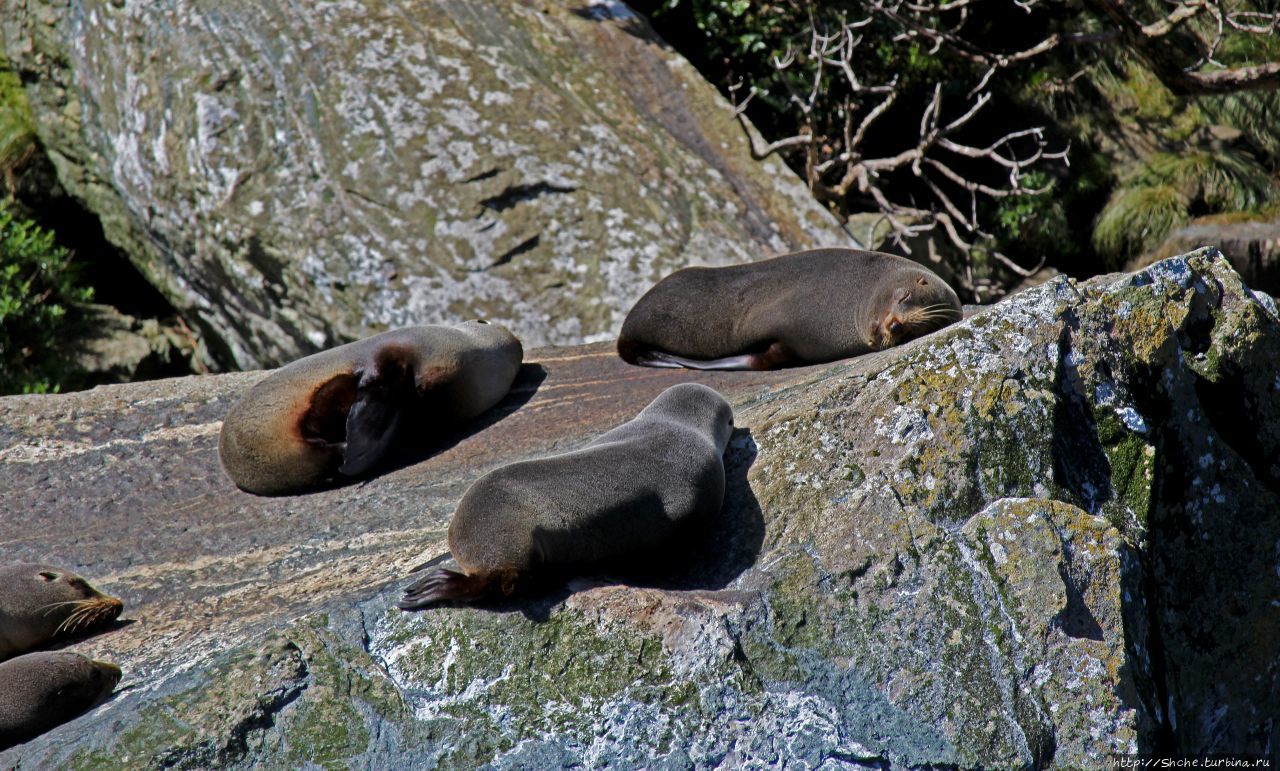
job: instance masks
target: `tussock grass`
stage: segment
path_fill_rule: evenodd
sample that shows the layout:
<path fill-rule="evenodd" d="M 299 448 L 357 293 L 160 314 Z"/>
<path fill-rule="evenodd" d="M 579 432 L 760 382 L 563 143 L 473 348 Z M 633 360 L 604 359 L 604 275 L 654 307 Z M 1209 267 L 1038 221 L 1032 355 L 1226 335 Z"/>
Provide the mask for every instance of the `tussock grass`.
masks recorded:
<path fill-rule="evenodd" d="M 1182 153 L 1159 153 L 1150 157 L 1145 165 L 1129 173 L 1112 194 L 1095 223 L 1092 242 L 1099 252 L 1112 258 L 1116 265 L 1134 255 L 1154 249 L 1175 229 L 1197 215 L 1254 210 L 1267 204 L 1272 195 L 1271 181 L 1265 169 L 1248 151 L 1235 147 L 1214 151 L 1198 149 Z"/>
<path fill-rule="evenodd" d="M 1093 246 L 1101 253 L 1121 258 L 1154 248 L 1174 229 L 1189 220 L 1187 196 L 1171 185 L 1120 187 L 1112 195 L 1095 224 L 1093 235 Z"/>

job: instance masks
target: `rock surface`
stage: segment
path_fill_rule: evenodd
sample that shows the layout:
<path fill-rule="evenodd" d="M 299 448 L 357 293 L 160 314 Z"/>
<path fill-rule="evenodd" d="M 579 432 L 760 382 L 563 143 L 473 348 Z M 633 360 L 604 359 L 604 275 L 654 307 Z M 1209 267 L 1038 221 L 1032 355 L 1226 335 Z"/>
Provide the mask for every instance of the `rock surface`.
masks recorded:
<path fill-rule="evenodd" d="M 126 679 L 115 699 L 74 723 L 0 755 L 0 767 L 475 767 L 758 767 L 785 760 L 799 766 L 1097 767 L 1107 751 L 1276 752 L 1280 691 L 1280 317 L 1271 298 L 1247 290 L 1218 253 L 1207 251 L 1081 284 L 1059 277 L 907 346 L 833 365 L 771 373 L 699 373 L 627 367 L 605 345 L 534 351 L 512 395 L 481 427 L 366 483 L 295 497 L 262 499 L 236 491 L 217 468 L 216 433 L 230 402 L 263 374 L 245 373 L 106 387 L 79 394 L 0 398 L 0 559 L 63 562 L 127 601 L 126 624 L 73 646 L 123 665 Z M 442 554 L 450 509 L 472 479 L 498 464 L 575 446 L 632 415 L 666 386 L 689 379 L 710 383 L 736 404 L 738 430 L 727 454 L 730 498 L 707 541 L 689 545 L 689 567 L 664 576 L 583 576 L 556 593 L 478 608 L 442 608 L 408 615 L 392 607 L 411 567 Z"/>
<path fill-rule="evenodd" d="M 74 334 L 64 346 L 63 354 L 73 372 L 64 383 L 74 389 L 100 384 L 129 382 L 190 373 L 196 358 L 195 343 L 189 330 L 174 326 L 165 325 L 154 319 L 139 319 L 123 313 L 108 305 L 86 304 L 79 309 L 83 316 L 73 327 Z"/>
<path fill-rule="evenodd" d="M 616 331 L 627 308 L 661 276 L 684 265 L 736 263 L 808 246 L 849 243 L 836 223 L 780 161 L 755 162 L 725 100 L 618 0 L 434 0 L 391 3 L 351 0 L 283 4 L 264 0 L 35 0 L 7 5 L 1 22 L 4 50 L 24 79 L 41 138 L 66 189 L 101 218 L 105 233 L 200 331 L 214 365 L 244 369 L 281 364 L 299 355 L 391 327 L 479 316 L 503 322 L 531 346 L 604 339 Z"/>
<path fill-rule="evenodd" d="M 1131 270 L 1139 270 L 1157 261 L 1207 246 L 1216 247 L 1223 253 L 1246 284 L 1253 288 L 1273 295 L 1280 294 L 1280 221 L 1232 222 L 1223 220 L 1221 216 L 1209 216 L 1177 229 L 1151 254 L 1140 257 L 1127 267 Z"/>

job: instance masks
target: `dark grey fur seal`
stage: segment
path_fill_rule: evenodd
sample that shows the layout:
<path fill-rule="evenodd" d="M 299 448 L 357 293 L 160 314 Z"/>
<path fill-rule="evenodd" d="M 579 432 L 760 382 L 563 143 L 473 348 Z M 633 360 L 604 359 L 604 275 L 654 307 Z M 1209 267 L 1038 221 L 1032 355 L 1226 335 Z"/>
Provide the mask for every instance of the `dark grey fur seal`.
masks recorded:
<path fill-rule="evenodd" d="M 578 450 L 501 467 L 479 478 L 462 497 L 449 528 L 449 548 L 463 573 L 438 568 L 407 588 L 401 608 L 414 610 L 440 601 L 477 599 L 496 590 L 510 596 L 525 579 L 545 571 L 614 564 L 667 545 L 685 528 L 719 512 L 725 491 L 724 451 L 733 429 L 733 410 L 719 393 L 701 384 L 680 384 L 666 390 L 632 420 L 608 432 Z"/>
<path fill-rule="evenodd" d="M 67 651 L 29 653 L 0 663 L 0 750 L 29 740 L 83 713 L 105 700 L 119 682 L 122 671 L 113 664 L 92 660 L 80 654 Z"/>
<path fill-rule="evenodd" d="M 288 364 L 258 383 L 229 411 L 220 433 L 219 452 L 223 467 L 234 482 L 245 491 L 266 495 L 302 492 L 339 476 L 359 476 L 373 467 L 408 429 L 419 435 L 437 435 L 481 414 L 506 396 L 522 362 L 522 345 L 505 327 L 479 320 L 455 325 L 429 325 L 394 330 L 318 353 Z"/>
<path fill-rule="evenodd" d="M 719 268 L 687 268 L 668 275 L 643 295 L 626 317 L 617 343 L 620 356 L 630 363 L 649 366 L 706 369 L 767 369 L 832 361 L 894 346 L 961 319 L 961 305 L 954 291 L 937 275 L 911 260 L 887 254 L 849 249 L 825 249 L 793 253 L 758 262 Z"/>
<path fill-rule="evenodd" d="M 0 566 L 0 660 L 34 649 L 60 635 L 69 635 L 94 629 L 114 621 L 123 609 L 122 601 L 99 591 L 77 574 L 54 566 L 39 564 L 19 563 Z"/>

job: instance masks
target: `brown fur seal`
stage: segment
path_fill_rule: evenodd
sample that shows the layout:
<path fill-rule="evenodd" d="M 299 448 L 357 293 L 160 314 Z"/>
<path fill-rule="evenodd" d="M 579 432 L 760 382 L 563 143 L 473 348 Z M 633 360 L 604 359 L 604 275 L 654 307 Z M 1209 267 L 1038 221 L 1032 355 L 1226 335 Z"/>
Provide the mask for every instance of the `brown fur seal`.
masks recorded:
<path fill-rule="evenodd" d="M 220 433 L 219 449 L 222 465 L 233 481 L 245 491 L 268 495 L 302 491 L 341 475 L 358 476 L 376 465 L 401 434 L 411 430 L 414 437 L 437 434 L 481 414 L 506 396 L 522 362 L 522 344 L 503 326 L 473 321 L 455 325 L 416 326 L 387 332 L 300 359 L 279 369 L 253 387 L 228 413 Z"/>
<path fill-rule="evenodd" d="M 720 511 L 725 489 L 723 454 L 734 426 L 731 406 L 713 389 L 697 384 L 680 384 L 666 390 L 632 420 L 608 432 L 578 450 L 501 467 L 481 477 L 465 493 L 450 524 L 448 538 L 451 552 L 463 573 L 438 568 L 407 588 L 399 607 L 412 610 L 440 601 L 476 599 L 496 589 L 510 596 L 530 574 L 579 566 L 610 565 L 664 546 L 686 526 L 695 525 Z"/>
<path fill-rule="evenodd" d="M 0 663 L 0 750 L 29 740 L 85 712 L 106 699 L 121 679 L 121 670 L 113 664 L 92 660 L 80 654 L 67 651 L 29 653 Z"/>
<path fill-rule="evenodd" d="M 719 268 L 685 268 L 665 277 L 641 297 L 626 317 L 617 343 L 620 356 L 629 363 L 650 366 L 707 369 L 766 369 L 824 362 L 884 349 L 922 335 L 960 319 L 961 305 L 954 291 L 934 273 L 911 260 L 887 254 L 849 249 L 823 249 L 794 253 L 758 262 Z"/>
<path fill-rule="evenodd" d="M 56 567 L 37 564 L 13 564 L 0 567 L 0 660 L 31 650 L 58 636 L 87 631 L 114 621 L 124 608 L 121 600 L 101 593 L 80 576 Z"/>

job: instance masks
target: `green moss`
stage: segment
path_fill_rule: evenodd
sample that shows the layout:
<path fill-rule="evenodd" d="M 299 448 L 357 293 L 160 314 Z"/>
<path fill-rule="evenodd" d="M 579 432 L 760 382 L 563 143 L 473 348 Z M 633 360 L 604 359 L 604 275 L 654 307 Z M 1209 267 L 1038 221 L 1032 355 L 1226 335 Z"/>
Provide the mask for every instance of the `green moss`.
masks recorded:
<path fill-rule="evenodd" d="M 800 552 L 788 556 L 777 563 L 776 573 L 777 577 L 771 586 L 770 603 L 773 613 L 773 637 L 783 647 L 817 649 L 823 647 L 823 641 L 829 637 L 823 634 L 823 627 L 815 598 L 820 595 L 818 571 L 810 555 Z"/>
<path fill-rule="evenodd" d="M 328 768 L 345 768 L 343 760 L 364 750 L 368 746 L 369 734 L 363 725 L 361 717 L 349 700 L 344 700 L 329 689 L 322 688 L 317 691 L 315 699 L 310 698 L 292 715 L 283 728 L 287 736 L 288 750 L 284 757 L 297 768 L 309 762 Z"/>
<path fill-rule="evenodd" d="M 370 736 L 366 715 L 375 715 L 412 733 L 408 710 L 395 687 L 362 648 L 348 644 L 328 628 L 329 618 L 323 614 L 295 621 L 287 630 L 272 634 L 258 647 L 241 651 L 209 668 L 197 686 L 156 700 L 141 710 L 136 724 L 127 727 L 111 746 L 77 755 L 70 764 L 72 768 L 124 769 L 158 765 L 192 768 L 233 765 L 254 754 L 268 729 L 284 739 L 276 757 L 282 765 L 297 767 L 310 763 L 329 768 L 349 767 L 351 760 L 369 749 Z"/>
<path fill-rule="evenodd" d="M 741 642 L 743 653 L 752 675 L 764 682 L 770 683 L 787 682 L 804 682 L 806 674 L 793 653 L 772 643 L 753 637 L 746 637 Z"/>
<path fill-rule="evenodd" d="M 407 637 L 407 651 L 397 665 L 411 680 L 440 697 L 442 713 L 467 721 L 470 730 L 490 735 L 488 741 L 496 750 L 509 745 L 512 737 L 537 732 L 581 734 L 591 730 L 594 717 L 591 705 L 622 697 L 671 708 L 688 705 L 693 697 L 688 684 L 677 680 L 670 672 L 660 641 L 651 635 L 602 632 L 575 611 L 559 610 L 544 622 L 533 624 L 521 616 L 456 609 L 435 614 L 430 625 Z M 500 735 L 487 705 L 503 705 L 503 727 Z"/>
<path fill-rule="evenodd" d="M 290 764 L 299 765 L 309 762 L 329 768 L 346 767 L 345 760 L 367 750 L 370 735 L 358 705 L 365 705 L 383 719 L 394 722 L 403 721 L 409 713 L 397 690 L 380 672 L 365 650 L 346 644 L 328 631 L 327 615 L 319 615 L 295 627 L 290 637 L 305 654 L 313 682 L 294 711 L 282 718 L 281 731 L 286 737 L 287 750 L 284 756 Z"/>
<path fill-rule="evenodd" d="M 70 768 L 129 769 L 154 765 L 192 768 L 235 763 L 247 754 L 250 737 L 262 716 L 271 714 L 293 694 L 305 689 L 306 665 L 300 651 L 281 633 L 268 638 L 259 649 L 239 652 L 211 670 L 202 684 L 177 694 L 156 700 L 140 712 L 138 723 L 124 731 L 112 747 L 78 753 L 69 763 Z"/>

